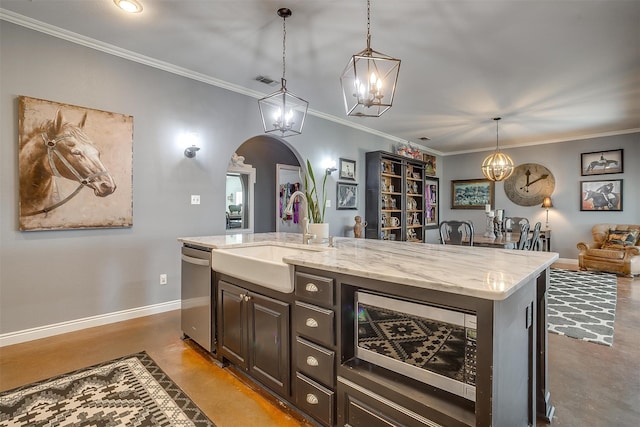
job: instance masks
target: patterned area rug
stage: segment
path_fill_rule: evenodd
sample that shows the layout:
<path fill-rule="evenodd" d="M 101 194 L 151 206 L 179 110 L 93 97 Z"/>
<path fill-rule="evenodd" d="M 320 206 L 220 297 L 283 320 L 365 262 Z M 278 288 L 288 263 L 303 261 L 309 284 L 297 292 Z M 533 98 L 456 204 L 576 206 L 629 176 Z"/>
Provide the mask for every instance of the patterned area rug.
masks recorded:
<path fill-rule="evenodd" d="M 611 346 L 613 342 L 614 324 L 617 295 L 617 278 L 615 274 L 606 273 L 568 270 L 552 268 L 550 272 L 550 287 L 548 293 L 548 330 L 553 333 L 600 344 Z"/>
<path fill-rule="evenodd" d="M 216 427 L 169 377 L 164 373 L 146 353 L 142 352 L 42 381 L 0 393 L 0 426 L 66 426 L 70 427 L 83 426 L 181 426 Z"/>

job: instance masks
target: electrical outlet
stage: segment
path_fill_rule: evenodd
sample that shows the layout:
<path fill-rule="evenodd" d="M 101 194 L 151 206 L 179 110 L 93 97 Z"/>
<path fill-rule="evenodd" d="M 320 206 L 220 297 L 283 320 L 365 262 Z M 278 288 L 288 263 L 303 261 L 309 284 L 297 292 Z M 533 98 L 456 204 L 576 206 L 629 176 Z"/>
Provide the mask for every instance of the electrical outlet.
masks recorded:
<path fill-rule="evenodd" d="M 199 205 L 200 203 L 200 195 L 191 195 L 191 204 L 194 205 Z"/>
<path fill-rule="evenodd" d="M 160 278 L 159 280 L 161 285 L 166 285 L 167 283 L 167 274 L 160 274 Z"/>

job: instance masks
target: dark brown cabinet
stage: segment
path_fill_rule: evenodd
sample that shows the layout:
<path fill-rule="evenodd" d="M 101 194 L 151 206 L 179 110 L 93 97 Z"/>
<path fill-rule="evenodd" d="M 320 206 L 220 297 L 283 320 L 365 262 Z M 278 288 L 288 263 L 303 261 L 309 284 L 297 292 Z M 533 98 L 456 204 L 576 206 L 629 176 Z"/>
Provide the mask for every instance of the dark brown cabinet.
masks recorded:
<path fill-rule="evenodd" d="M 218 284 L 218 323 L 221 355 L 233 364 L 244 369 L 253 377 L 275 392 L 287 397 L 290 391 L 290 347 L 289 338 L 290 304 L 249 291 L 239 286 L 220 280 Z"/>
<path fill-rule="evenodd" d="M 366 152 L 366 203 L 365 216 L 368 223 L 366 230 L 366 238 L 377 239 L 423 242 L 426 228 L 432 227 L 437 218 L 437 203 L 431 203 L 431 193 L 426 194 L 425 179 L 425 162 L 381 151 Z M 435 179 L 431 179 L 429 183 L 433 183 Z M 425 200 L 426 196 L 430 197 L 428 201 Z M 435 188 L 430 186 L 429 191 Z"/>

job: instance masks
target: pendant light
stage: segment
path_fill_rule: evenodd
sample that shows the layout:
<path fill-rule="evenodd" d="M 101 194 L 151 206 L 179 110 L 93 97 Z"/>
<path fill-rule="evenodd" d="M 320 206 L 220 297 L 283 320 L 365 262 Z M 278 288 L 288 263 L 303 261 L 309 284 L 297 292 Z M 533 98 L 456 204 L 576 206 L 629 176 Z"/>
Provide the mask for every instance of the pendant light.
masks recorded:
<path fill-rule="evenodd" d="M 507 155 L 501 152 L 499 148 L 498 137 L 498 123 L 501 118 L 497 117 L 493 119 L 496 123 L 496 151 L 484 159 L 481 169 L 484 176 L 491 181 L 502 181 L 508 178 L 513 173 L 514 167 L 513 160 Z"/>
<path fill-rule="evenodd" d="M 366 48 L 360 52 L 354 54 L 345 68 L 341 77 L 341 83 L 346 113 L 350 116 L 371 117 L 379 117 L 392 106 L 401 61 L 400 60 L 376 51 L 371 48 L 370 22 L 370 0 L 367 0 L 367 29 Z"/>
<path fill-rule="evenodd" d="M 286 87 L 286 81 L 285 77 L 286 67 L 286 19 L 292 15 L 291 9 L 285 8 L 280 8 L 277 12 L 278 16 L 283 17 L 283 39 L 282 70 L 281 89 L 263 98 L 258 101 L 264 129 L 265 133 L 279 133 L 281 137 L 286 137 L 301 134 L 308 107 L 308 102 L 288 91 Z"/>

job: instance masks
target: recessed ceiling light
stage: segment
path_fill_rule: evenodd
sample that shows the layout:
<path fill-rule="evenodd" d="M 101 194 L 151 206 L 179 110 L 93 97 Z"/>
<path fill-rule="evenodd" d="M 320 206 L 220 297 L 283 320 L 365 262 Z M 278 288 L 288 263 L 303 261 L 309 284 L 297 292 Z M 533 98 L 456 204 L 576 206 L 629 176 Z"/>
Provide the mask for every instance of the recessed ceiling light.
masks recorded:
<path fill-rule="evenodd" d="M 129 13 L 137 13 L 141 12 L 143 8 L 141 4 L 136 0 L 113 0 L 116 5 L 123 10 Z"/>

